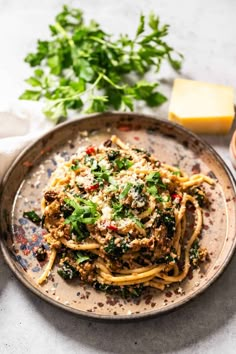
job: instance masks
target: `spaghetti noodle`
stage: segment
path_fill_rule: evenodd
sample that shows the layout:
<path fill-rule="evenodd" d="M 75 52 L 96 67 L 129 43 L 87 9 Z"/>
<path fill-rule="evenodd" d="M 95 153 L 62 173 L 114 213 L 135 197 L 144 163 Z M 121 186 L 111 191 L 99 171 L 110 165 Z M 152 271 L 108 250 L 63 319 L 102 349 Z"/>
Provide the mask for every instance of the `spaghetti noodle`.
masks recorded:
<path fill-rule="evenodd" d="M 178 168 L 162 163 L 144 150 L 128 146 L 117 137 L 113 136 L 100 147 L 91 146 L 79 149 L 70 160 L 61 164 L 52 175 L 49 185 L 45 191 L 42 203 L 44 226 L 48 232 L 44 240 L 50 245 L 51 253 L 47 267 L 38 282 L 42 284 L 47 278 L 55 260 L 57 253 L 60 258 L 58 272 L 66 280 L 78 276 L 83 281 L 93 285 L 96 289 L 124 291 L 134 295 L 139 295 L 143 288 L 149 286 L 163 290 L 168 284 L 184 281 L 191 267 L 206 259 L 207 250 L 199 248 L 198 240 L 202 227 L 202 204 L 207 201 L 201 185 L 205 182 L 213 185 L 213 180 L 203 174 L 196 174 L 190 177 Z M 188 213 L 192 219 L 192 228 L 188 224 Z"/>

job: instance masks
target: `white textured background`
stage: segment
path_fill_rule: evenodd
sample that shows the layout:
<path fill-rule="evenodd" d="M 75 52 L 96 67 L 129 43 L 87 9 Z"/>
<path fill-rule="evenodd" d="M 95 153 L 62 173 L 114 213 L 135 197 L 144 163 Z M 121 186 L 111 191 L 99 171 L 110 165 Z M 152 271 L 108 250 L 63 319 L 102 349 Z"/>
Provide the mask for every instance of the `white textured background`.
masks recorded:
<path fill-rule="evenodd" d="M 48 25 L 64 3 L 76 5 L 83 9 L 87 18 L 95 18 L 107 31 L 114 33 L 126 32 L 134 34 L 140 11 L 147 13 L 152 10 L 159 14 L 162 21 L 171 24 L 169 41 L 175 48 L 184 53 L 185 59 L 182 75 L 194 79 L 230 85 L 236 87 L 236 0 L 230 0 L 113 0 L 83 0 L 79 1 L 43 0 L 0 0 L 0 137 L 3 130 L 11 135 L 15 117 L 1 112 L 22 112 L 31 116 L 31 122 L 24 120 L 17 134 L 24 135 L 36 122 L 40 126 L 42 119 L 38 111 L 37 105 L 17 101 L 17 97 L 25 88 L 23 81 L 31 72 L 23 60 L 24 56 L 35 47 L 36 39 L 48 36 Z M 0 255 L 0 354 L 17 353 L 55 353 L 59 354 L 70 353 L 187 353 L 199 354 L 208 353 L 235 353 L 236 343 L 236 261 L 235 257 L 223 276 L 202 296 L 178 311 L 157 319 L 126 324 L 106 324 L 83 320 L 53 307 L 34 296 L 16 280 L 3 262 Z M 229 136 L 218 138 L 206 137 L 223 157 L 230 167 L 228 152 Z M 166 67 L 161 75 L 170 80 L 176 75 Z M 167 112 L 167 104 L 155 112 L 163 118 Z M 165 87 L 167 94 L 169 88 Z"/>

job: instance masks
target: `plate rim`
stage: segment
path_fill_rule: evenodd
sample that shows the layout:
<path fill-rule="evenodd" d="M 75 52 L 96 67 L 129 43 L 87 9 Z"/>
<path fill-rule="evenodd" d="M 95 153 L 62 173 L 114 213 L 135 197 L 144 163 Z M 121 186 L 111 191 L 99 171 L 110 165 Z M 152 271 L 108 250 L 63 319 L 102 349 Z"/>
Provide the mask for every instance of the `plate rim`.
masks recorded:
<path fill-rule="evenodd" d="M 139 320 L 147 319 L 163 315 L 179 309 L 187 303 L 194 300 L 204 292 L 217 280 L 218 280 L 232 260 L 236 247 L 236 234 L 234 235 L 233 244 L 227 256 L 221 266 L 207 283 L 206 283 L 193 295 L 186 296 L 184 299 L 177 304 L 172 304 L 165 308 L 144 313 L 125 315 L 105 315 L 82 311 L 63 304 L 47 296 L 27 281 L 20 271 L 14 264 L 11 258 L 10 253 L 4 242 L 0 223 L 0 247 L 5 261 L 15 276 L 25 287 L 45 301 L 59 308 L 85 319 L 92 319 L 100 321 L 119 322 Z M 203 138 L 178 124 L 170 121 L 161 119 L 154 115 L 132 112 L 102 112 L 83 116 L 62 123 L 43 134 L 26 146 L 14 160 L 5 173 L 0 184 L 0 209 L 2 206 L 4 188 L 10 175 L 13 171 L 15 167 L 25 154 L 33 148 L 41 139 L 45 139 L 53 133 L 64 128 L 66 126 L 73 124 L 77 124 L 81 121 L 97 118 L 111 116 L 137 117 L 142 118 L 149 119 L 162 125 L 166 125 L 175 128 L 184 134 L 193 138 L 198 141 L 211 152 L 225 172 L 231 183 L 236 196 L 236 180 L 229 167 L 215 149 Z"/>

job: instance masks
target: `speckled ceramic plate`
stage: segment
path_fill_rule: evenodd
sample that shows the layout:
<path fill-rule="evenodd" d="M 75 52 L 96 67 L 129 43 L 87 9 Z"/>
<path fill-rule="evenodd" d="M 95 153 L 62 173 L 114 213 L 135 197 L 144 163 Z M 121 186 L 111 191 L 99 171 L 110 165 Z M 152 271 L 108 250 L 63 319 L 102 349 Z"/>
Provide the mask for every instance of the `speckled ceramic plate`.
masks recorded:
<path fill-rule="evenodd" d="M 148 317 L 169 311 L 185 303 L 206 289 L 224 270 L 232 255 L 235 247 L 236 231 L 236 219 L 235 186 L 231 175 L 227 167 L 213 149 L 194 135 L 180 127 L 168 122 L 137 114 L 115 114 L 107 113 L 74 121 L 61 125 L 41 138 L 29 147 L 20 155 L 6 175 L 3 184 L 1 203 L 1 245 L 3 253 L 8 264 L 20 281 L 36 294 L 51 303 L 79 315 L 102 319 L 130 319 Z M 190 174 L 201 172 L 214 178 L 216 182 L 214 187 L 206 186 L 207 194 L 211 203 L 210 209 L 204 212 L 204 225 L 202 233 L 202 245 L 208 249 L 210 256 L 210 261 L 199 270 L 195 271 L 183 283 L 172 286 L 163 292 L 154 289 L 148 290 L 139 300 L 125 300 L 115 296 L 106 295 L 82 284 L 77 280 L 66 282 L 56 274 L 56 265 L 48 282 L 42 286 L 37 285 L 37 280 L 42 272 L 42 266 L 34 256 L 34 250 L 42 241 L 44 231 L 22 217 L 24 211 L 34 209 L 40 213 L 40 202 L 42 195 L 42 191 L 57 163 L 58 155 L 67 158 L 81 145 L 98 144 L 109 138 L 111 134 L 116 134 L 126 142 L 142 147 L 155 154 L 160 160 L 179 167 Z M 84 131 L 89 131 L 86 137 Z"/>

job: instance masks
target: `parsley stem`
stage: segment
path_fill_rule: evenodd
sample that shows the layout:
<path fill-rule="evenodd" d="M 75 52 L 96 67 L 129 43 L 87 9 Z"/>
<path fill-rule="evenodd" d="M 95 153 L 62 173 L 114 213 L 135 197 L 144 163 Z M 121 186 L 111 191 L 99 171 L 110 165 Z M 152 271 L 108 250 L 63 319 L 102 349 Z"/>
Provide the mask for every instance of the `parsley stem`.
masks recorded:
<path fill-rule="evenodd" d="M 62 33 L 63 37 L 65 37 L 68 41 L 68 42 L 72 48 L 76 46 L 75 45 L 74 41 L 70 38 L 65 30 L 60 24 L 60 23 L 57 22 L 56 21 L 54 26 L 61 35 Z"/>
<path fill-rule="evenodd" d="M 91 39 L 92 39 L 92 40 L 102 44 L 104 44 L 108 47 L 112 48 L 117 49 L 118 47 L 109 42 L 107 41 L 109 40 L 103 40 L 100 38 L 92 36 L 88 37 Z"/>
<path fill-rule="evenodd" d="M 64 102 L 68 101 L 73 100 L 91 91 L 96 87 L 103 77 L 103 74 L 101 73 L 100 72 L 97 78 L 93 84 L 89 87 L 85 91 L 77 93 L 77 94 L 63 98 L 58 99 L 53 102 L 55 102 L 54 106 L 63 102 Z"/>
<path fill-rule="evenodd" d="M 114 87 L 119 90 L 122 90 L 126 88 L 128 86 L 126 85 L 120 86 L 116 84 L 108 77 L 104 74 L 101 75 L 103 75 L 103 79 L 109 83 Z"/>

